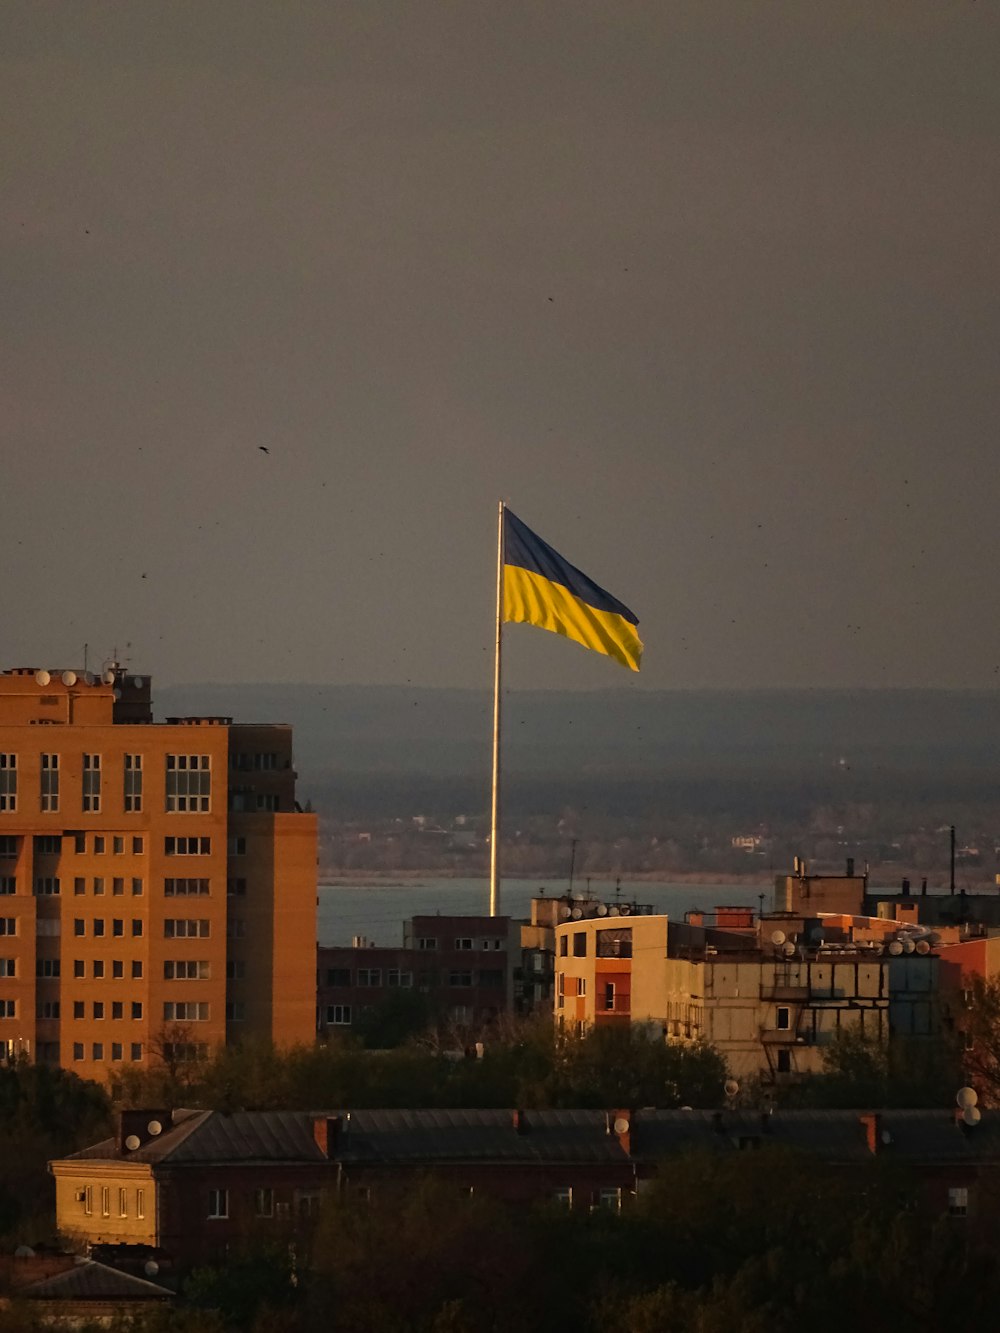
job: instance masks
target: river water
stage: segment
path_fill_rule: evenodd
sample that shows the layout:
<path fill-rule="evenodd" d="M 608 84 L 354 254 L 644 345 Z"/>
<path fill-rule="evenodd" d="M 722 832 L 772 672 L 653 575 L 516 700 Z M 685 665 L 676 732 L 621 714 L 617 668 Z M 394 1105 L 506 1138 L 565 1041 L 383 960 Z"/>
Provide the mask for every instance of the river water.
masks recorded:
<path fill-rule="evenodd" d="M 321 885 L 319 889 L 318 938 L 320 945 L 348 945 L 357 934 L 380 946 L 402 945 L 404 920 L 416 914 L 488 915 L 489 887 L 487 879 L 428 879 L 394 883 Z M 710 910 L 722 905 L 758 907 L 761 893 L 766 894 L 764 906 L 770 907 L 771 891 L 763 885 L 680 884 L 665 882 L 622 884 L 621 900 L 653 905 L 654 911 L 678 919 L 690 908 Z M 509 880 L 502 882 L 500 913 L 522 919 L 529 916 L 531 898 L 541 892 L 542 883 L 536 880 Z M 608 902 L 615 902 L 615 885 L 594 880 L 590 884 L 591 894 Z M 567 880 L 547 880 L 544 885 L 547 896 L 559 896 L 570 889 Z M 586 892 L 586 881 L 577 880 L 573 888 L 578 895 Z"/>

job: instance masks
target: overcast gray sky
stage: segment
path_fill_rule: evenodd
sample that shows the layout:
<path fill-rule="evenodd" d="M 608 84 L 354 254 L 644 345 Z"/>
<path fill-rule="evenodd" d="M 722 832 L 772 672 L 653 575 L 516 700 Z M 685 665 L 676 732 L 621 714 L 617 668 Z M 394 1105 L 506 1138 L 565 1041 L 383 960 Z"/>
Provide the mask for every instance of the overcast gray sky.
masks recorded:
<path fill-rule="evenodd" d="M 0 643 L 4 665 L 70 665 L 130 642 L 132 663 L 161 680 L 293 680 L 490 685 L 496 504 L 500 495 L 550 543 L 638 613 L 647 656 L 641 678 L 554 636 L 517 625 L 507 632 L 507 682 L 516 686 L 986 685 L 1000 681 L 998 462 L 1000 7 L 992 0 L 714 0 L 274 1 L 6 2 L 0 10 L 0 241 L 3 259 Z"/>

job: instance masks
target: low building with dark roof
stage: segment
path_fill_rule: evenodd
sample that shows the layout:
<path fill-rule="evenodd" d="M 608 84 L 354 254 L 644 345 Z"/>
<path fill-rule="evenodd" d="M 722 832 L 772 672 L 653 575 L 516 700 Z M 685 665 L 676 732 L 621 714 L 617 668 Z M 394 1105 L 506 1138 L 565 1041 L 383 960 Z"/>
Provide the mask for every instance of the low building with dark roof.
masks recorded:
<path fill-rule="evenodd" d="M 784 1111 L 771 1115 L 737 1111 L 453 1110 L 306 1112 L 125 1112 L 116 1137 L 50 1164 L 57 1183 L 57 1227 L 83 1245 L 121 1260 L 127 1246 L 179 1267 L 221 1254 L 239 1238 L 310 1224 L 326 1194 L 364 1201 L 377 1192 L 403 1188 L 429 1175 L 463 1195 L 477 1192 L 520 1206 L 557 1202 L 569 1208 L 621 1207 L 672 1158 L 690 1149 L 728 1154 L 778 1145 L 807 1153 L 834 1169 L 864 1171 L 876 1157 L 888 1158 L 910 1168 L 921 1181 L 921 1201 L 936 1212 L 959 1216 L 990 1211 L 1000 1168 L 1000 1116 L 987 1110 L 973 1127 L 942 1111 Z"/>

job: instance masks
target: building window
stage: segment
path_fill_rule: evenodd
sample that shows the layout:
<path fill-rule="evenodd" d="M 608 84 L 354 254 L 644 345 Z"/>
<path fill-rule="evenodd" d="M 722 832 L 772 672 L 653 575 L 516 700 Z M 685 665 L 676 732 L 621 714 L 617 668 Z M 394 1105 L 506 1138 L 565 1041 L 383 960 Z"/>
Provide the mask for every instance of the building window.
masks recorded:
<path fill-rule="evenodd" d="M 245 836 L 233 836 L 228 839 L 227 848 L 227 852 L 230 857 L 241 856 L 246 855 L 246 840 Z"/>
<path fill-rule="evenodd" d="M 352 1019 L 352 1010 L 350 1005 L 331 1005 L 326 1007 L 326 1023 L 329 1025 L 351 1025 Z"/>
<path fill-rule="evenodd" d="M 622 1191 L 620 1187 L 605 1187 L 600 1189 L 598 1198 L 599 1206 L 604 1209 L 615 1212 L 620 1212 L 621 1208 Z"/>
<path fill-rule="evenodd" d="M 164 1022 L 207 1021 L 210 1016 L 210 1005 L 206 1002 L 165 1002 L 163 1006 Z"/>
<path fill-rule="evenodd" d="M 124 854 L 124 838 L 121 836 L 114 836 L 112 840 L 113 842 L 113 854 L 118 855 Z"/>
<path fill-rule="evenodd" d="M 611 982 L 607 982 L 604 986 L 604 1002 L 603 1006 L 605 1011 L 611 1011 L 615 1010 L 616 990 L 615 983 Z"/>
<path fill-rule="evenodd" d="M 74 877 L 74 894 L 80 896 L 84 894 L 86 890 L 86 881 L 84 877 Z"/>
<path fill-rule="evenodd" d="M 245 896 L 247 884 L 246 878 L 240 877 L 232 877 L 227 879 L 227 896 Z"/>
<path fill-rule="evenodd" d="M 254 1204 L 255 1216 L 259 1218 L 271 1218 L 274 1213 L 274 1192 L 272 1188 L 258 1188 L 254 1194 Z"/>
<path fill-rule="evenodd" d="M 948 1189 L 948 1212 L 950 1216 L 968 1216 L 968 1187 L 957 1187 Z"/>
<path fill-rule="evenodd" d="M 0 811 L 15 812 L 17 807 L 17 755 L 13 753 L 0 753 Z"/>
<path fill-rule="evenodd" d="M 559 956 L 564 957 L 568 956 L 568 934 L 562 934 L 559 939 Z"/>
<path fill-rule="evenodd" d="M 449 986 L 463 988 L 472 986 L 472 971 L 456 970 L 449 971 Z"/>
<path fill-rule="evenodd" d="M 280 804 L 278 795 L 268 793 L 257 793 L 255 799 L 256 811 L 279 812 Z"/>
<path fill-rule="evenodd" d="M 0 999 L 0 1019 L 12 1019 L 16 1017 L 16 1001 L 12 999 Z"/>
<path fill-rule="evenodd" d="M 81 855 L 85 854 L 86 850 L 86 836 L 81 833 L 74 834 L 74 850 L 76 854 Z"/>
<path fill-rule="evenodd" d="M 124 919 L 112 918 L 112 937 L 124 937 Z"/>
<path fill-rule="evenodd" d="M 58 958 L 36 958 L 36 976 L 47 978 L 58 978 L 61 974 L 61 960 Z"/>
<path fill-rule="evenodd" d="M 58 877 L 40 877 L 35 879 L 35 896 L 58 896 L 60 893 L 60 881 Z"/>
<path fill-rule="evenodd" d="M 104 937 L 105 933 L 105 920 L 100 918 L 95 918 L 93 921 L 93 933 L 94 937 Z"/>
<path fill-rule="evenodd" d="M 133 938 L 138 938 L 143 936 L 144 930 L 144 924 L 142 919 L 134 918 L 131 921 L 131 934 Z"/>
<path fill-rule="evenodd" d="M 143 896 L 143 879 L 140 877 L 133 877 L 131 883 L 131 888 L 132 896 Z"/>
<path fill-rule="evenodd" d="M 380 987 L 382 983 L 382 973 L 380 968 L 359 968 L 357 972 L 357 983 L 358 987 Z"/>
<path fill-rule="evenodd" d="M 322 1197 L 318 1191 L 306 1190 L 294 1190 L 295 1215 L 302 1220 L 318 1216 Z"/>
<path fill-rule="evenodd" d="M 143 756 L 139 754 L 125 754 L 123 775 L 124 807 L 125 812 L 140 812 L 142 808 L 143 782 L 142 763 Z"/>
<path fill-rule="evenodd" d="M 84 1191 L 84 1211 L 86 1215 L 92 1215 L 93 1207 L 93 1186 L 87 1185 Z M 80 1049 L 80 1056 L 77 1058 L 82 1058 L 82 1046 Z M 77 1050 L 75 1046 L 74 1052 Z"/>
<path fill-rule="evenodd" d="M 124 896 L 124 878 L 120 877 L 113 877 L 113 889 L 112 891 L 114 896 Z"/>
<path fill-rule="evenodd" d="M 192 960 L 166 960 L 164 964 L 164 980 L 209 980 L 211 975 L 210 963 L 206 961 Z"/>
<path fill-rule="evenodd" d="M 12 917 L 0 917 L 0 936 L 17 936 L 17 919 Z"/>
<path fill-rule="evenodd" d="M 577 996 L 582 997 L 586 995 L 586 984 L 587 986 L 586 978 L 577 978 Z"/>
<path fill-rule="evenodd" d="M 40 786 L 40 802 L 42 812 L 57 812 L 59 808 L 59 754 L 41 754 Z"/>
<path fill-rule="evenodd" d="M 136 1215 L 137 1219 L 144 1219 L 144 1189 L 136 1189 Z M 133 1059 L 139 1058 L 133 1053 Z M 132 1048 L 134 1053 L 135 1047 Z"/>
<path fill-rule="evenodd" d="M 208 1209 L 207 1216 L 211 1219 L 227 1219 L 229 1214 L 228 1190 L 215 1188 L 208 1191 Z"/>
<path fill-rule="evenodd" d="M 83 811 L 97 813 L 101 808 L 101 756 L 97 754 L 85 754 L 83 756 Z"/>
<path fill-rule="evenodd" d="M 85 923 L 84 919 L 76 918 L 74 921 L 74 936 L 81 937 L 85 935 Z"/>
<path fill-rule="evenodd" d="M 83 1019 L 85 1016 L 85 1005 L 83 1001 L 73 1001 L 73 1015 L 74 1019 Z"/>
<path fill-rule="evenodd" d="M 123 1057 L 123 1050 L 121 1042 L 113 1042 L 111 1045 L 111 1058 L 112 1062 L 121 1062 Z"/>
<path fill-rule="evenodd" d="M 226 1022 L 239 1022 L 245 1020 L 245 1003 L 242 1001 L 228 1001 L 225 1007 Z"/>
<path fill-rule="evenodd" d="M 788 1031 L 791 1026 L 791 1015 L 790 1008 L 786 1006 L 778 1006 L 776 1014 L 776 1029 Z"/>
<path fill-rule="evenodd" d="M 785 1048 L 777 1051 L 777 1063 L 776 1067 L 778 1073 L 791 1073 L 791 1052 Z"/>
<path fill-rule="evenodd" d="M 560 1206 L 568 1210 L 572 1208 L 573 1198 L 573 1192 L 572 1187 L 562 1187 L 555 1190 L 553 1196 L 554 1202 Z"/>
<path fill-rule="evenodd" d="M 45 1000 L 36 1002 L 36 1017 L 39 1019 L 60 1019 L 60 1001 Z"/>
<path fill-rule="evenodd" d="M 141 979 L 143 976 L 143 962 L 140 960 L 132 960 L 131 967 L 131 975 L 132 979 Z"/>
<path fill-rule="evenodd" d="M 596 931 L 595 952 L 597 958 L 632 958 L 632 931 L 631 927 L 618 927 Z"/>
<path fill-rule="evenodd" d="M 587 936 L 586 932 L 575 932 L 573 936 L 573 957 L 586 957 L 587 953 Z"/>
<path fill-rule="evenodd" d="M 134 1020 L 141 1020 L 143 1016 L 143 1003 L 139 1001 L 131 1001 L 131 1018 Z"/>
<path fill-rule="evenodd" d="M 136 1042 L 130 1044 L 130 1058 L 132 1062 L 142 1062 L 143 1054 L 142 1042 Z M 139 1215 L 142 1216 L 141 1209 Z"/>
<path fill-rule="evenodd" d="M 165 837 L 164 842 L 164 852 L 166 856 L 211 855 L 211 839 L 207 837 Z"/>
<path fill-rule="evenodd" d="M 208 812 L 210 808 L 211 767 L 211 757 L 207 755 L 167 754 L 166 759 L 166 812 Z"/>
<path fill-rule="evenodd" d="M 228 960 L 226 966 L 226 974 L 227 980 L 241 980 L 245 978 L 246 966 L 244 960 Z"/>
<path fill-rule="evenodd" d="M 205 878 L 169 878 L 164 881 L 165 896 L 209 896 L 209 880 Z"/>
<path fill-rule="evenodd" d="M 12 958 L 0 958 L 0 977 L 16 977 L 16 959 Z M 36 965 L 36 975 L 38 975 L 37 964 Z"/>
<path fill-rule="evenodd" d="M 396 969 L 389 969 L 387 973 L 387 984 L 389 987 L 406 988 L 412 988 L 413 984 L 413 976 L 412 972 L 407 972 Z"/>
<path fill-rule="evenodd" d="M 12 859 L 16 858 L 18 851 L 18 837 L 9 835 L 2 835 L 0 838 L 0 859 Z"/>
<path fill-rule="evenodd" d="M 438 946 L 438 941 L 436 937 L 418 937 L 417 944 L 418 949 L 423 951 L 436 950 Z"/>
<path fill-rule="evenodd" d="M 226 934 L 228 938 L 236 939 L 245 937 L 245 920 L 238 918 L 228 918 L 227 923 Z"/>
<path fill-rule="evenodd" d="M 124 979 L 124 965 L 123 960 L 117 959 L 112 960 L 112 979 Z"/>
<path fill-rule="evenodd" d="M 93 893 L 97 896 L 103 896 L 105 892 L 105 881 L 103 876 L 101 877 L 95 877 L 93 883 Z"/>
<path fill-rule="evenodd" d="M 73 963 L 73 974 L 74 978 L 83 978 L 85 975 L 85 961 L 77 958 Z"/>
<path fill-rule="evenodd" d="M 36 856 L 57 856 L 61 855 L 62 842 L 61 835 L 39 835 L 34 838 L 34 849 Z"/>
<path fill-rule="evenodd" d="M 92 1046 L 92 1057 L 94 1061 L 102 1061 L 104 1058 L 104 1047 L 102 1042 L 95 1042 Z"/>
<path fill-rule="evenodd" d="M 456 938 L 454 942 L 454 947 L 456 951 L 471 951 L 473 948 L 473 942 L 471 938 L 465 937 L 460 938 Z"/>
<path fill-rule="evenodd" d="M 132 839 L 132 853 L 135 855 L 141 855 L 144 851 L 144 838 L 141 836 L 134 836 Z"/>
<path fill-rule="evenodd" d="M 124 1187 L 119 1187 L 118 1194 L 118 1213 L 119 1217 L 124 1218 L 128 1216 L 127 1203 L 127 1189 Z M 120 1059 L 120 1046 L 118 1059 Z"/>
<path fill-rule="evenodd" d="M 96 1001 L 92 1003 L 93 1019 L 96 1020 L 103 1020 L 105 1016 L 105 1006 L 103 1001 Z"/>
<path fill-rule="evenodd" d="M 96 835 L 94 838 L 94 853 L 102 855 L 105 854 L 106 848 L 106 840 L 104 836 L 100 835 Z"/>
<path fill-rule="evenodd" d="M 113 1001 L 111 1005 L 112 1012 L 111 1016 L 113 1020 L 120 1020 L 124 1018 L 123 1007 L 123 1001 Z"/>
<path fill-rule="evenodd" d="M 16 877 L 12 876 L 0 876 L 0 896 L 13 895 L 16 891 Z"/>
<path fill-rule="evenodd" d="M 78 1042 L 73 1044 L 73 1061 L 84 1061 L 84 1044 Z"/>
<path fill-rule="evenodd" d="M 92 966 L 93 970 L 92 974 L 95 979 L 103 979 L 104 975 L 105 964 L 103 959 L 98 959 L 93 961 Z"/>

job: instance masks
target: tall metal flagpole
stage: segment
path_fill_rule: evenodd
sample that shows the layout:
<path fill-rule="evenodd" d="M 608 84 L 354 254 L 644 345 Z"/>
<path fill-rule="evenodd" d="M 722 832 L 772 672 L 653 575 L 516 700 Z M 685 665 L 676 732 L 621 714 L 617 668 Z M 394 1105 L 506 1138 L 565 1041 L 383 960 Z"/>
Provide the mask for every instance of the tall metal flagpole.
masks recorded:
<path fill-rule="evenodd" d="M 492 760 L 492 785 L 490 851 L 490 917 L 497 916 L 499 912 L 500 887 L 499 879 L 501 714 L 501 666 L 503 599 L 503 551 L 504 503 L 501 499 L 499 503 L 498 524 L 496 603 L 495 661 Z"/>

